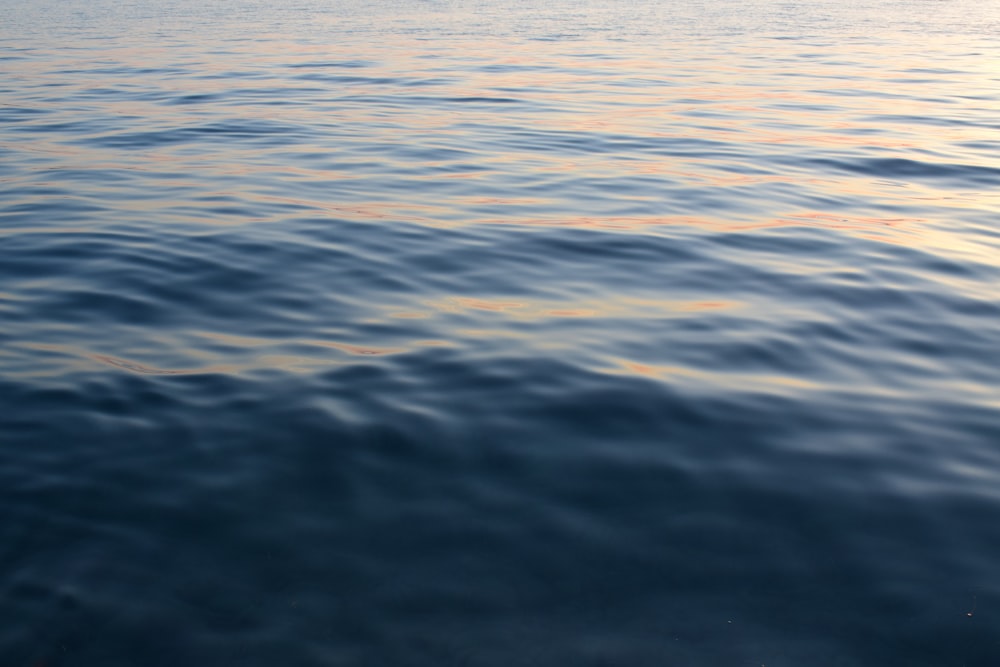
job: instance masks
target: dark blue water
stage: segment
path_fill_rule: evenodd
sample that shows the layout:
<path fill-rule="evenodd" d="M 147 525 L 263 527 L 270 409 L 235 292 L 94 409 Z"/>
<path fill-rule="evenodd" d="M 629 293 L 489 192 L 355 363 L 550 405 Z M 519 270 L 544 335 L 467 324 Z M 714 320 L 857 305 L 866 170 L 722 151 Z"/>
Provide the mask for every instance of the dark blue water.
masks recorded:
<path fill-rule="evenodd" d="M 261 3 L 254 0 L 0 3 L 0 664 L 14 667 L 349 666 L 991 667 L 1000 664 L 1000 4 L 995 0 L 944 2 L 545 2 Z"/>

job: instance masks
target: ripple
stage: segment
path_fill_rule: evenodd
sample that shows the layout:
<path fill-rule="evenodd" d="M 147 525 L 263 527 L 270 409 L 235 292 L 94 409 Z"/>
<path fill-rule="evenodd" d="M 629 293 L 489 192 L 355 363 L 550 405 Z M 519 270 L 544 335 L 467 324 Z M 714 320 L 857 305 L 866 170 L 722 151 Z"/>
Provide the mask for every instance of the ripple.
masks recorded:
<path fill-rule="evenodd" d="M 266 8 L 245 0 L 112 6 L 102 0 L 53 12 L 29 3 L 5 13 L 0 196 L 0 652 L 14 665 L 527 665 L 995 665 L 1000 451 L 998 237 L 995 2 L 847 5 L 821 0 L 803 8 L 756 0 L 738 12 L 697 3 L 567 3 L 515 6 L 303 2 Z"/>
<path fill-rule="evenodd" d="M 1000 180 L 1000 168 L 996 168 L 964 164 L 941 164 L 897 158 L 891 159 L 869 159 L 849 161 L 818 161 L 818 165 L 887 178 L 897 178 L 905 180 L 929 179 L 943 181 L 953 187 L 967 187 L 971 184 L 982 186 L 996 185 Z"/>

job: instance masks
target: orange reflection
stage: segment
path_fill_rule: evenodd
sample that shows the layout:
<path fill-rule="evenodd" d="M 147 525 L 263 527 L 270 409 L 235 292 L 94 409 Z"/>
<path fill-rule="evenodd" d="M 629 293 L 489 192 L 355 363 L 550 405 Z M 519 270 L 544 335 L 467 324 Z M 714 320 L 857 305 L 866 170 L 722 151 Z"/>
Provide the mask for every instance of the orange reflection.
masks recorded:
<path fill-rule="evenodd" d="M 749 222 L 681 215 L 661 216 L 620 216 L 599 217 L 585 216 L 569 218 L 537 219 L 522 218 L 481 220 L 482 224 L 516 225 L 638 232 L 663 227 L 689 227 L 720 232 L 737 232 L 800 226 L 811 226 L 845 231 L 861 238 L 905 245 L 918 245 L 933 236 L 933 232 L 923 224 L 925 220 L 917 218 L 880 218 L 872 216 L 850 216 L 813 212 L 792 213 L 783 217 Z"/>
<path fill-rule="evenodd" d="M 405 352 L 416 347 L 436 347 L 452 345 L 450 341 L 430 339 L 412 341 L 405 347 L 393 348 L 366 346 L 323 340 L 285 340 L 279 341 L 211 332 L 200 332 L 200 336 L 222 342 L 234 348 L 260 349 L 265 352 L 247 355 L 229 350 L 214 351 L 198 348 L 177 350 L 187 357 L 204 360 L 204 364 L 177 368 L 159 367 L 130 358 L 97 353 L 73 345 L 30 342 L 17 342 L 18 347 L 60 354 L 57 364 L 39 364 L 37 368 L 27 372 L 13 374 L 22 377 L 42 377 L 65 373 L 66 367 L 87 368 L 83 360 L 95 361 L 127 372 L 145 375 L 184 375 L 214 373 L 234 374 L 272 368 L 278 368 L 292 372 L 314 372 L 317 366 L 341 365 L 348 362 L 322 353 L 293 355 L 265 351 L 279 346 L 301 345 L 335 349 L 353 356 L 383 356 Z"/>
<path fill-rule="evenodd" d="M 11 146 L 97 170 L 170 171 L 165 190 L 185 194 L 113 199 L 120 210 L 165 210 L 180 223 L 243 224 L 277 219 L 239 214 L 216 214 L 183 197 L 192 192 L 283 204 L 364 221 L 397 220 L 442 227 L 476 224 L 556 226 L 639 233 L 674 224 L 715 231 L 737 231 L 807 225 L 826 228 L 882 242 L 953 249 L 986 258 L 987 251 L 922 219 L 779 209 L 771 202 L 759 213 L 703 215 L 565 216 L 558 212 L 562 199 L 512 193 L 423 195 L 411 189 L 396 197 L 355 191 L 347 201 L 336 188 L 366 179 L 356 166 L 370 159 L 351 153 L 352 134 L 390 147 L 441 136 L 440 145 L 473 147 L 451 159 L 428 159 L 415 166 L 387 151 L 370 157 L 411 180 L 490 179 L 498 173 L 572 174 L 626 179 L 636 175 L 662 177 L 683 185 L 744 188 L 766 183 L 808 184 L 819 197 L 868 201 L 873 210 L 905 210 L 915 200 L 933 202 L 941 221 L 971 206 L 1000 212 L 1000 195 L 972 187 L 961 194 L 911 182 L 888 184 L 870 176 L 842 175 L 755 164 L 753 155 L 703 156 L 698 149 L 663 155 L 645 151 L 675 138 L 780 151 L 878 149 L 885 154 L 953 155 L 964 149 L 981 164 L 1000 165 L 996 158 L 960 146 L 998 140 L 997 128 L 973 122 L 934 127 L 899 120 L 937 117 L 950 112 L 941 100 L 993 99 L 997 65 L 988 58 L 964 60 L 967 75 L 934 79 L 933 95 L 927 95 L 927 75 L 907 71 L 925 66 L 931 52 L 956 53 L 946 37 L 928 38 L 927 54 L 884 53 L 863 45 L 837 55 L 837 64 L 817 62 L 815 71 L 804 77 L 801 44 L 759 41 L 726 46 L 694 40 L 671 44 L 637 40 L 626 49 L 605 43 L 591 44 L 602 57 L 589 59 L 565 44 L 494 38 L 452 39 L 445 48 L 401 35 L 377 42 L 350 40 L 305 42 L 259 31 L 253 40 L 233 41 L 230 52 L 191 65 L 178 50 L 153 42 L 110 47 L 97 58 L 81 50 L 64 62 L 26 60 L 17 66 L 14 85 L 44 81 L 63 67 L 75 69 L 71 85 L 84 94 L 108 81 L 99 71 L 112 61 L 122 68 L 176 68 L 182 75 L 150 77 L 142 94 L 103 108 L 112 116 L 158 119 L 150 133 L 231 120 L 287 123 L 318 132 L 315 144 L 297 145 L 302 160 L 238 142 L 213 144 L 209 159 L 172 144 L 129 150 L 60 144 L 62 133 L 34 133 L 30 142 Z M 580 152 L 529 150 L 503 144 L 513 129 L 580 146 Z M 454 307 L 542 315 L 522 303 L 478 301 Z M 309 185 L 307 196 L 266 194 L 257 186 L 271 182 Z M 654 186 L 621 199 L 655 208 L 658 195 Z M 510 215 L 479 215 L 464 209 L 478 206 L 511 207 Z M 551 304 L 546 316 L 604 311 Z M 217 177 L 223 177 L 229 192 L 206 192 Z M 502 107 L 467 101 L 476 99 L 510 101 Z M 191 104 L 164 105 L 183 98 Z"/>
<path fill-rule="evenodd" d="M 680 313 L 742 308 L 742 302 L 730 300 L 655 300 L 618 295 L 609 299 L 595 299 L 573 302 L 567 301 L 541 300 L 513 302 L 464 297 L 450 297 L 426 303 L 439 312 L 456 313 L 466 310 L 486 311 L 521 320 L 542 320 L 550 318 L 646 318 L 667 316 Z"/>
<path fill-rule="evenodd" d="M 334 341 L 314 339 L 300 339 L 291 341 L 279 341 L 283 344 L 290 343 L 332 348 L 355 355 L 376 356 L 399 353 L 405 351 L 403 348 L 392 348 L 369 346 L 365 346 Z M 268 339 L 244 336 L 215 332 L 201 332 L 201 336 L 222 342 L 234 347 L 251 348 L 275 346 L 275 341 Z"/>
<path fill-rule="evenodd" d="M 144 365 L 134 361 L 119 358 L 105 355 L 96 354 L 91 356 L 93 359 L 134 373 L 156 375 L 168 375 L 189 374 L 201 372 L 210 372 L 206 369 L 200 370 L 175 370 L 163 369 Z"/>
<path fill-rule="evenodd" d="M 492 300 L 477 298 L 453 296 L 441 301 L 427 302 L 428 305 L 437 310 L 448 312 L 457 312 L 468 309 L 497 312 L 505 312 L 522 309 L 526 306 L 520 302 Z"/>
<path fill-rule="evenodd" d="M 593 317 L 598 314 L 596 310 L 590 309 L 563 309 L 561 310 L 550 310 L 542 311 L 542 314 L 551 317 Z"/>
<path fill-rule="evenodd" d="M 795 377 L 767 374 L 733 373 L 704 371 L 680 366 L 645 364 L 626 359 L 614 359 L 615 366 L 604 371 L 614 374 L 630 374 L 657 379 L 665 379 L 680 377 L 712 384 L 723 384 L 729 388 L 750 387 L 788 387 L 800 389 L 821 389 L 822 385 Z"/>
<path fill-rule="evenodd" d="M 329 341 L 315 340 L 307 340 L 303 343 L 314 345 L 333 348 L 353 355 L 374 356 L 380 356 L 400 353 L 404 351 L 402 348 L 389 348 L 369 347 Z"/>

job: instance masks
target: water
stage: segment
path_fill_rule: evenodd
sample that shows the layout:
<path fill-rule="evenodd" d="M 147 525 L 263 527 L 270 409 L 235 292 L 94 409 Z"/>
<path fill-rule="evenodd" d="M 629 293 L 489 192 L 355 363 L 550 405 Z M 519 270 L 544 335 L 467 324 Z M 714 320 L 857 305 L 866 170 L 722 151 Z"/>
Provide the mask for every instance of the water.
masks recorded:
<path fill-rule="evenodd" d="M 175 1 L 0 3 L 0 663 L 17 667 L 206 665 L 281 666 L 995 666 L 1000 660 L 1000 7 L 997 0 L 942 2 L 481 2 Z"/>

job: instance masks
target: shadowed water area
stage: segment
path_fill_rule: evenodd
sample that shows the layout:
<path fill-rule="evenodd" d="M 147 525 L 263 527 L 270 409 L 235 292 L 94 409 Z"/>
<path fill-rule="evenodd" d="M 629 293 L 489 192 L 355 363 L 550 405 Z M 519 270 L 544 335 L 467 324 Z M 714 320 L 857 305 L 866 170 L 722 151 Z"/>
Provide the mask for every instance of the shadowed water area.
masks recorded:
<path fill-rule="evenodd" d="M 1000 656 L 1000 2 L 554 1 L 345 2 L 0 1 L 0 663 L 6 666 L 689 667 L 995 667 Z"/>

